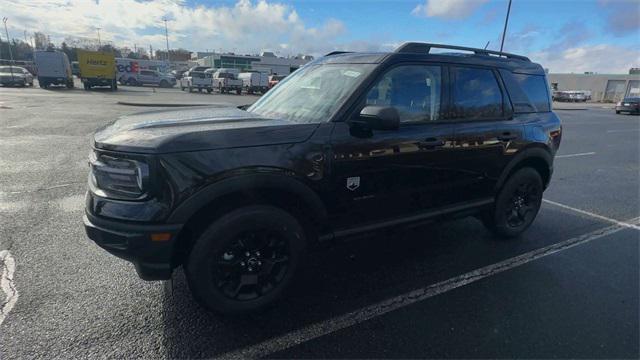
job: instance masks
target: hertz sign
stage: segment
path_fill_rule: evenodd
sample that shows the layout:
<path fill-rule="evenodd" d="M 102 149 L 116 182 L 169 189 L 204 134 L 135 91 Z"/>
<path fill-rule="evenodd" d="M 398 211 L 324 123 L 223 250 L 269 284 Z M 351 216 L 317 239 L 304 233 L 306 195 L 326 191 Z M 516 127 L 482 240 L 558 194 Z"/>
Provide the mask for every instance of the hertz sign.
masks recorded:
<path fill-rule="evenodd" d="M 87 59 L 86 63 L 87 65 L 102 66 L 107 66 L 108 64 L 107 62 L 103 60 L 93 59 Z"/>

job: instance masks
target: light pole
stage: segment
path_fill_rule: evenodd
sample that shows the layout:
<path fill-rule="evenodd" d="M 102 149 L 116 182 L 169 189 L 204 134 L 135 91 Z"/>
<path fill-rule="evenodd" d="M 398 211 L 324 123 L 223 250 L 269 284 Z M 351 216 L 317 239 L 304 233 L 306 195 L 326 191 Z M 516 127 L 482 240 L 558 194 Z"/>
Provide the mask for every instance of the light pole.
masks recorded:
<path fill-rule="evenodd" d="M 169 63 L 170 59 L 169 50 L 168 31 L 167 22 L 168 21 L 166 17 L 162 19 L 164 21 L 165 29 L 166 46 L 167 54 L 167 60 Z"/>
<path fill-rule="evenodd" d="M 98 38 L 99 48 L 101 47 L 101 43 L 100 32 L 101 28 L 100 27 L 96 27 L 97 33 Z"/>
<path fill-rule="evenodd" d="M 12 82 L 13 80 L 13 66 L 14 62 L 11 48 L 10 39 L 8 32 L 7 25 L 8 18 L 4 16 L 3 20 L 7 41 L 10 57 L 11 63 L 10 67 L 10 71 L 12 78 Z"/>
<path fill-rule="evenodd" d="M 510 11 L 512 0 L 509 0 L 508 4 L 508 8 L 505 20 L 504 29 L 503 31 L 501 44 L 500 51 L 501 52 L 503 51 L 503 47 L 506 34 Z"/>

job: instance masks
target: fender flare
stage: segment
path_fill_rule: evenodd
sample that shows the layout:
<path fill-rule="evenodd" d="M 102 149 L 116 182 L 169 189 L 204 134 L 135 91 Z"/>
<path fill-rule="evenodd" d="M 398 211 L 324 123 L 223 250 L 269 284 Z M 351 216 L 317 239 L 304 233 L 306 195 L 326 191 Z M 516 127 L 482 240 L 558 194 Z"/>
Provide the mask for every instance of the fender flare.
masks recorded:
<path fill-rule="evenodd" d="M 239 175 L 230 177 L 211 184 L 200 190 L 181 203 L 171 214 L 168 219 L 167 223 L 183 224 L 187 222 L 193 215 L 205 206 L 225 195 L 245 191 L 250 191 L 254 189 L 263 189 L 284 191 L 293 194 L 303 201 L 312 213 L 313 218 L 321 222 L 325 221 L 327 217 L 327 212 L 324 204 L 316 192 L 315 192 L 301 181 L 289 176 L 277 174 L 251 174 L 249 175 Z"/>
<path fill-rule="evenodd" d="M 551 175 L 553 171 L 553 157 L 551 153 L 547 148 L 541 147 L 534 147 L 525 149 L 517 153 L 511 161 L 506 165 L 497 181 L 495 190 L 499 190 L 507 179 L 512 170 L 518 166 L 524 161 L 532 159 L 539 159 L 544 161 L 547 165 L 549 170 L 549 174 Z M 546 182 L 545 187 L 549 184 Z"/>

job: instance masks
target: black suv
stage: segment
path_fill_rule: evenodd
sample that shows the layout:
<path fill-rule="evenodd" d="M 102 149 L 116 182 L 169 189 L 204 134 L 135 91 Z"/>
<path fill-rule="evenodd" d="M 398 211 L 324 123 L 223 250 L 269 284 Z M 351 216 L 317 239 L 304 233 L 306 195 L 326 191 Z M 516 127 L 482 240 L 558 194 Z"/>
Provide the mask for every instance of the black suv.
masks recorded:
<path fill-rule="evenodd" d="M 169 279 L 174 268 L 183 264 L 192 294 L 207 308 L 221 312 L 243 312 L 259 309 L 275 301 L 290 282 L 306 251 L 314 243 L 377 230 L 454 217 L 474 215 L 500 237 L 515 237 L 529 227 L 541 206 L 542 194 L 551 179 L 554 156 L 561 141 L 561 123 L 551 110 L 549 88 L 543 68 L 523 56 L 470 48 L 409 42 L 391 53 L 331 53 L 297 70 L 248 108 L 198 108 L 150 112 L 123 117 L 95 133 L 84 223 L 88 236 L 107 251 L 133 262 L 140 277 L 147 280 Z"/>

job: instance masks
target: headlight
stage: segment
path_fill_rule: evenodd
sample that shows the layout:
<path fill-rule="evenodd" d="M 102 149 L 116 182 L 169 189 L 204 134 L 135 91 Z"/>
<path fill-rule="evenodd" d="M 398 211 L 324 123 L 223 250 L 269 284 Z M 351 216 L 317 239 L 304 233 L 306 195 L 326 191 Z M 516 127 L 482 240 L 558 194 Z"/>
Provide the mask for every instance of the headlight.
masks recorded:
<path fill-rule="evenodd" d="M 97 195 L 102 197 L 125 200 L 138 200 L 145 197 L 147 191 L 149 172 L 149 166 L 142 161 L 114 157 L 108 155 L 92 152 L 89 157 L 89 162 L 91 169 L 89 177 L 89 182 L 90 190 Z"/>

